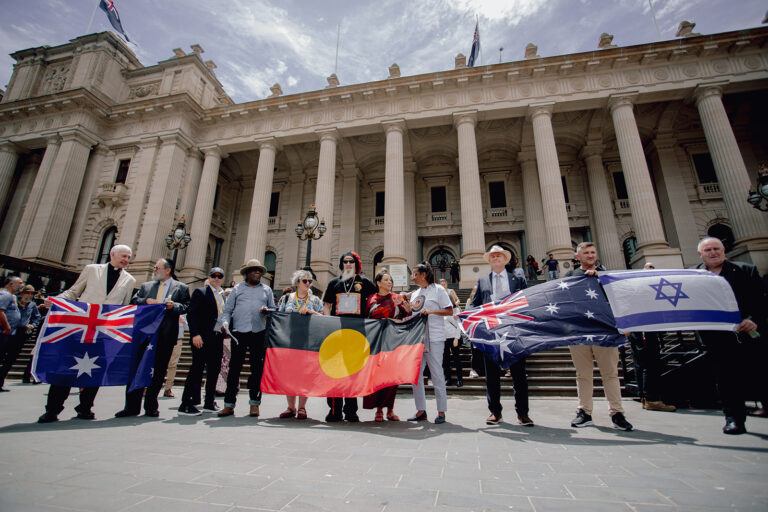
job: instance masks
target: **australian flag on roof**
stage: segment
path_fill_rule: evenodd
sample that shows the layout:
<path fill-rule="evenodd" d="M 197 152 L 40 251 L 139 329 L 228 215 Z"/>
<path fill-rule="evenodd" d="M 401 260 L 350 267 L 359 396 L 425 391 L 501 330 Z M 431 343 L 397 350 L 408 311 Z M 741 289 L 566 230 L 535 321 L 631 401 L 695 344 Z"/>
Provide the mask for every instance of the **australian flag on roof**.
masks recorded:
<path fill-rule="evenodd" d="M 99 6 L 106 14 L 113 28 L 123 36 L 126 40 L 130 42 L 129 38 L 123 30 L 119 14 L 116 8 L 113 0 L 100 0 Z"/>
<path fill-rule="evenodd" d="M 596 277 L 576 276 L 549 282 L 519 291 L 497 303 L 489 303 L 459 314 L 461 326 L 476 347 L 504 368 L 533 353 L 559 346 L 584 344 L 617 347 L 627 342 L 625 336 L 617 331 L 615 320 L 608 302 Z"/>
<path fill-rule="evenodd" d="M 473 41 L 470 54 L 467 65 L 469 67 L 473 67 L 476 60 L 478 56 L 480 50 L 479 31 L 479 21 L 476 21 L 476 27 L 474 33 Z"/>
<path fill-rule="evenodd" d="M 34 352 L 32 372 L 38 381 L 70 387 L 87 387 L 129 385 L 133 389 L 147 387 L 151 382 L 158 328 L 165 314 L 165 306 L 161 304 L 149 305 L 107 305 L 83 303 L 57 298 L 51 298 L 52 306 L 40 330 Z"/>

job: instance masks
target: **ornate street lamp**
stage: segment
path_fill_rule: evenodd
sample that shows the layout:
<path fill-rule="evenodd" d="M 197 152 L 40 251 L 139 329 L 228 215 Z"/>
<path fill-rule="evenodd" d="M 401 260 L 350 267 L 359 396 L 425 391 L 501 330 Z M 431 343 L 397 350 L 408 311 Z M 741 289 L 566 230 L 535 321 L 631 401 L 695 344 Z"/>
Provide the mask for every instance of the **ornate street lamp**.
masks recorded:
<path fill-rule="evenodd" d="M 299 240 L 307 240 L 307 249 L 305 266 L 310 267 L 311 249 L 312 240 L 319 240 L 327 230 L 324 218 L 318 222 L 317 211 L 314 204 L 309 208 L 303 221 L 299 220 L 295 229 L 296 234 Z"/>
<path fill-rule="evenodd" d="M 758 171 L 757 180 L 757 191 L 754 188 L 750 189 L 747 200 L 753 207 L 761 211 L 768 211 L 768 167 L 764 163 Z"/>
<path fill-rule="evenodd" d="M 174 270 L 176 267 L 176 262 L 179 249 L 185 249 L 191 240 L 191 235 L 186 231 L 185 217 L 182 215 L 176 227 L 168 233 L 165 238 L 165 242 L 168 249 L 174 251 L 172 260 Z"/>

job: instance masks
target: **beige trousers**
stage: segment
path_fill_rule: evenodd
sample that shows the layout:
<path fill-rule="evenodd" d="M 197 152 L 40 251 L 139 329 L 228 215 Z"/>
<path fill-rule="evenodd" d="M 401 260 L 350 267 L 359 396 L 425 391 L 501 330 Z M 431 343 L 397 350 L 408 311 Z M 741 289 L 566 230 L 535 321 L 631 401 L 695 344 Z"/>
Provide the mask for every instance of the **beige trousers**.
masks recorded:
<path fill-rule="evenodd" d="M 177 369 L 177 367 L 180 357 L 183 345 L 183 340 L 179 338 L 176 345 L 174 346 L 167 370 L 165 383 L 164 390 L 169 391 L 173 386 Z"/>
<path fill-rule="evenodd" d="M 594 361 L 596 361 L 602 378 L 604 392 L 608 402 L 611 416 L 624 411 L 621 404 L 621 396 L 618 369 L 619 353 L 617 347 L 605 347 L 589 345 L 572 345 L 568 347 L 576 370 L 577 376 L 576 380 L 579 405 L 579 409 L 583 409 L 587 414 L 591 415 L 593 410 L 593 385 Z"/>

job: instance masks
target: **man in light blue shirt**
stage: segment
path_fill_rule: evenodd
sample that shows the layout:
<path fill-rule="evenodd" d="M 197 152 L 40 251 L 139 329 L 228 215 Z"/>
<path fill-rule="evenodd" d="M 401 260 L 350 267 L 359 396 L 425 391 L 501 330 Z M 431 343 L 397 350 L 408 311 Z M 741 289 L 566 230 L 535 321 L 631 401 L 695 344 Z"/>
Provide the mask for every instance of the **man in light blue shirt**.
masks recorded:
<path fill-rule="evenodd" d="M 19 309 L 16 295 L 21 290 L 23 283 L 20 277 L 16 276 L 4 278 L 3 287 L 0 291 L 0 364 L 11 354 L 8 354 L 11 348 L 13 335 L 20 326 L 21 322 L 21 314 Z M 2 387 L 0 382 L 0 391 L 8 391 Z"/>
<path fill-rule="evenodd" d="M 10 391 L 4 388 L 5 379 L 19 355 L 26 340 L 28 334 L 40 323 L 41 317 L 36 304 L 32 299 L 36 290 L 30 285 L 26 285 L 22 289 L 17 298 L 17 304 L 20 314 L 15 333 L 10 335 L 0 346 L 0 392 Z M 7 299 L 6 294 L 2 294 L 2 299 Z"/>
<path fill-rule="evenodd" d="M 217 414 L 221 417 L 233 415 L 240 379 L 240 375 L 247 351 L 250 353 L 250 375 L 247 385 L 250 397 L 250 417 L 258 417 L 261 398 L 260 384 L 263 370 L 265 353 L 265 324 L 264 311 L 268 308 L 275 308 L 274 298 L 271 288 L 260 281 L 266 269 L 257 259 L 251 259 L 239 270 L 246 280 L 234 287 L 230 294 L 217 324 L 227 332 L 232 324 L 232 350 L 224 402 L 225 407 Z"/>

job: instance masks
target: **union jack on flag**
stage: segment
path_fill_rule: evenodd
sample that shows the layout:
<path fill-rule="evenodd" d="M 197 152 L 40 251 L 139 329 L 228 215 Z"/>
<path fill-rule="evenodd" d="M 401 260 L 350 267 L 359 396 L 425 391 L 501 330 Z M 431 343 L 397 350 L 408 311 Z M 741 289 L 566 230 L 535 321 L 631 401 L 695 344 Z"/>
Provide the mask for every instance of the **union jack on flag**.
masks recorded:
<path fill-rule="evenodd" d="M 596 277 L 576 276 L 548 282 L 519 291 L 497 303 L 489 303 L 459 314 L 462 328 L 475 346 L 502 367 L 507 367 L 530 354 L 559 346 L 581 344 L 607 346 L 620 346 L 626 342 L 625 337 L 617 331 L 613 313 Z"/>
<path fill-rule="evenodd" d="M 113 0 L 100 0 L 99 6 L 106 14 L 110 23 L 116 31 L 118 31 L 126 40 L 130 42 L 129 38 L 123 30 L 120 17 Z"/>
<path fill-rule="evenodd" d="M 155 351 L 154 347 L 158 329 L 165 313 L 165 306 L 161 304 L 149 305 L 112 305 L 83 303 L 57 298 L 51 298 L 52 305 L 38 336 L 33 358 L 32 373 L 38 381 L 70 387 L 90 387 L 128 384 L 133 389 L 145 387 L 150 383 Z"/>

